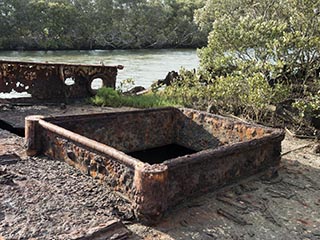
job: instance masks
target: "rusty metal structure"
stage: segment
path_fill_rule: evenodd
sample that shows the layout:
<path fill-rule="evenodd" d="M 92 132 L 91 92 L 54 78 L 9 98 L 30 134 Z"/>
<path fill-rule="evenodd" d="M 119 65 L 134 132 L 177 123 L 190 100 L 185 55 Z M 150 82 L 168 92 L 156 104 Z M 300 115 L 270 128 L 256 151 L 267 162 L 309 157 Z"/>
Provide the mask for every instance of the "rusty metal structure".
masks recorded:
<path fill-rule="evenodd" d="M 118 69 L 123 69 L 123 66 L 84 65 L 78 64 L 52 63 L 25 62 L 13 61 L 6 61 L 0 60 L 0 93 L 9 93 L 13 92 L 20 93 L 26 93 L 30 95 L 32 100 L 37 101 L 50 101 L 54 100 L 61 101 L 71 99 L 77 99 L 90 97 L 96 93 L 96 89 L 92 88 L 92 84 L 95 79 L 99 79 L 102 83 L 102 86 L 105 86 L 114 88 Z"/>
<path fill-rule="evenodd" d="M 103 180 L 113 189 L 123 194 L 132 202 L 137 217 L 148 224 L 157 221 L 168 208 L 191 196 L 197 195 L 212 189 L 216 189 L 242 178 L 258 173 L 272 166 L 277 166 L 280 162 L 281 142 L 284 137 L 284 131 L 253 124 L 248 124 L 208 113 L 190 109 L 162 108 L 153 109 L 85 115 L 53 117 L 31 116 L 26 118 L 26 136 L 27 154 L 31 156 L 44 154 L 54 159 L 65 161 L 91 176 Z M 193 153 L 176 157 L 164 159 L 160 162 L 154 163 L 152 154 L 146 161 L 131 156 L 131 152 L 142 151 L 163 146 L 169 144 L 176 144 L 193 150 Z"/>

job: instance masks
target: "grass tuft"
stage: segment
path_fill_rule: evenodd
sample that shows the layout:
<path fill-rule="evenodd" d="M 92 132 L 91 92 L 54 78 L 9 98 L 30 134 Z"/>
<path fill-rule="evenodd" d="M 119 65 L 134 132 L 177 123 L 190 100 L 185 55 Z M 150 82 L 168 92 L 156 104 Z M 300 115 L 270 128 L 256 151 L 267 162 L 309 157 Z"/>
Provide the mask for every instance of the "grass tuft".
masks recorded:
<path fill-rule="evenodd" d="M 179 105 L 174 101 L 163 96 L 159 94 L 154 93 L 150 93 L 142 95 L 136 96 L 128 96 L 120 94 L 119 92 L 111 88 L 104 87 L 99 89 L 96 95 L 90 99 L 92 104 L 100 106 L 117 107 L 125 106 L 137 108 L 150 108 L 157 107 L 174 106 Z"/>

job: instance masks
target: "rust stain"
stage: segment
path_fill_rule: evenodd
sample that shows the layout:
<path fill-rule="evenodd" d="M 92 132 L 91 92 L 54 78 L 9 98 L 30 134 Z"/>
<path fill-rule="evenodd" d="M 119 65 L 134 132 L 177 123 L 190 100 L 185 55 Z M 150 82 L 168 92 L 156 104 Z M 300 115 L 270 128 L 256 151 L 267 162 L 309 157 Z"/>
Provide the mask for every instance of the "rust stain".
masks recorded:
<path fill-rule="evenodd" d="M 14 91 L 18 93 L 26 93 L 30 94 L 32 99 L 39 100 L 54 100 L 58 99 L 62 100 L 69 99 L 86 98 L 96 94 L 96 89 L 92 88 L 92 82 L 97 79 L 101 79 L 103 87 L 104 86 L 115 88 L 116 78 L 118 69 L 123 69 L 122 65 L 116 66 L 88 65 L 75 64 L 53 63 L 20 62 L 17 61 L 1 61 L 0 62 L 0 93 L 10 93 Z"/>
<path fill-rule="evenodd" d="M 309 226 L 312 224 L 310 221 L 302 219 L 296 219 L 297 221 L 304 225 Z"/>
<path fill-rule="evenodd" d="M 230 119 L 190 109 L 164 108 L 121 112 L 72 116 L 50 117 L 38 119 L 28 118 L 26 124 L 35 128 L 35 134 L 30 130 L 26 136 L 33 145 L 28 146 L 33 150 L 39 150 L 38 153 L 47 155 L 55 159 L 63 160 L 92 176 L 103 180 L 113 189 L 118 191 L 132 201 L 137 217 L 147 223 L 151 223 L 159 219 L 166 209 L 191 196 L 221 187 L 238 179 L 255 174 L 271 166 L 278 166 L 280 161 L 281 143 L 284 137 L 284 131 L 280 129 L 273 129 L 257 125 L 236 122 Z M 157 146 L 162 146 L 171 143 L 176 143 L 196 151 L 196 153 L 166 160 L 158 164 L 154 164 L 130 157 L 129 152 L 143 150 Z M 34 125 L 32 120 L 36 121 Z"/>

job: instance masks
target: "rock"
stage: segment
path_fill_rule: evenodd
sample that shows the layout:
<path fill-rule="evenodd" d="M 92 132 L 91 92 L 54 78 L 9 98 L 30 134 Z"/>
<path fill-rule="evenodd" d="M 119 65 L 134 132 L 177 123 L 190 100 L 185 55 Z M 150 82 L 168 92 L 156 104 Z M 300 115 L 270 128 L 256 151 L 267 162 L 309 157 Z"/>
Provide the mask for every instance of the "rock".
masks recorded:
<path fill-rule="evenodd" d="M 67 107 L 65 103 L 61 103 L 60 105 L 60 109 L 63 110 L 65 110 Z"/>
<path fill-rule="evenodd" d="M 8 154 L 0 155 L 0 165 L 6 165 L 13 164 L 17 163 L 20 159 L 20 158 L 17 154 L 13 153 L 14 154 Z"/>
<path fill-rule="evenodd" d="M 313 148 L 313 152 L 316 154 L 320 154 L 320 143 L 316 144 Z"/>
<path fill-rule="evenodd" d="M 165 79 L 161 80 L 163 79 L 158 80 L 154 85 L 153 83 L 154 87 L 157 86 L 159 87 L 163 85 L 170 86 L 175 80 L 179 78 L 179 76 L 178 72 L 174 71 L 169 71 L 165 78 Z"/>
<path fill-rule="evenodd" d="M 179 77 L 179 75 L 176 71 L 172 71 L 168 73 L 164 80 L 164 84 L 167 84 L 165 85 L 170 86 L 172 83 L 173 82 Z"/>
<path fill-rule="evenodd" d="M 320 230 L 314 230 L 316 231 L 312 232 L 313 235 L 317 237 L 320 237 Z"/>
<path fill-rule="evenodd" d="M 123 93 L 125 95 L 139 95 L 139 93 L 144 91 L 147 90 L 143 87 L 141 86 L 137 86 L 133 88 L 128 91 Z"/>

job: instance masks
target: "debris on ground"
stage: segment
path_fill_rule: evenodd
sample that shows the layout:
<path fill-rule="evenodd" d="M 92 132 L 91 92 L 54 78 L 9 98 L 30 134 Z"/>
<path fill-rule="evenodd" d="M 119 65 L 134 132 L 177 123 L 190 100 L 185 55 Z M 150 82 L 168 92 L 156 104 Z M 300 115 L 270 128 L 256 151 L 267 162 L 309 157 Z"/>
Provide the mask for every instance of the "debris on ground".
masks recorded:
<path fill-rule="evenodd" d="M 0 130 L 0 239 L 96 239 L 87 237 L 96 236 L 100 233 L 111 234 L 115 227 L 113 239 L 229 239 L 320 239 L 320 184 L 319 180 L 320 172 L 320 155 L 314 151 L 319 142 L 308 139 L 299 139 L 287 135 L 282 144 L 283 157 L 279 169 L 273 169 L 235 183 L 217 191 L 207 193 L 201 196 L 189 199 L 169 210 L 161 222 L 154 226 L 146 226 L 136 222 L 130 203 L 115 192 L 111 191 L 105 184 L 86 175 L 62 162 L 42 157 L 26 157 L 24 153 L 24 139 L 5 130 Z M 6 114 L 8 123 L 15 120 L 22 122 L 17 116 L 29 115 L 32 111 L 31 107 L 19 107 L 6 111 L 1 111 L 0 118 Z M 77 110 L 68 105 L 65 109 L 56 108 L 53 113 L 64 111 L 68 113 L 86 113 L 86 108 L 78 106 Z M 50 106 L 38 107 L 43 115 Z M 114 110 L 109 108 L 96 108 L 97 112 Z M 94 107 L 89 107 L 87 111 L 94 112 Z M 11 111 L 14 116 L 9 119 Z"/>

